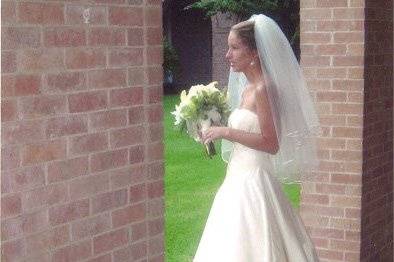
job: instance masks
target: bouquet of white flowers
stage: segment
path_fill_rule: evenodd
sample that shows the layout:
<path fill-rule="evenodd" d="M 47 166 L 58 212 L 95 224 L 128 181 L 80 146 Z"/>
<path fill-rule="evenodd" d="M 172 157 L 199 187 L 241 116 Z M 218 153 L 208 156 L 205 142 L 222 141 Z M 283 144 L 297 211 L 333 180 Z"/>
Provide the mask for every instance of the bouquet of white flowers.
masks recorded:
<path fill-rule="evenodd" d="M 188 93 L 184 90 L 182 92 L 180 97 L 181 101 L 180 104 L 175 106 L 176 110 L 171 113 L 175 116 L 175 125 L 183 129 L 187 128 L 187 132 L 196 142 L 201 142 L 200 134 L 213 125 L 218 126 L 226 125 L 230 113 L 230 109 L 227 102 L 227 97 L 225 93 L 220 91 L 217 87 L 218 83 L 216 81 L 206 85 L 196 85 L 191 87 Z M 213 142 L 211 142 L 205 146 L 205 150 L 208 156 L 211 157 L 216 154 L 216 151 Z"/>

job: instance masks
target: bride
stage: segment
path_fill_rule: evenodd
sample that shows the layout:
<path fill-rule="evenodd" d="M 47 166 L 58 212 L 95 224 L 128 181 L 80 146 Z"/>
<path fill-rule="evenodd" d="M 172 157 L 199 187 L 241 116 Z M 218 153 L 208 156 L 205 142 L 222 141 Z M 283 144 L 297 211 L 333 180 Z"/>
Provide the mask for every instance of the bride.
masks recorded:
<path fill-rule="evenodd" d="M 193 261 L 198 262 L 291 262 L 318 261 L 317 254 L 298 213 L 289 203 L 281 188 L 281 182 L 294 183 L 307 178 L 308 170 L 317 165 L 314 137 L 314 133 L 318 128 L 318 120 L 304 81 L 299 65 L 286 38 L 276 23 L 265 15 L 254 15 L 249 19 L 232 27 L 228 37 L 228 51 L 226 56 L 231 66 L 228 89 L 232 111 L 227 127 L 211 127 L 201 135 L 205 144 L 216 139 L 222 139 L 222 158 L 228 162 L 226 177 L 216 195 L 201 239 Z"/>

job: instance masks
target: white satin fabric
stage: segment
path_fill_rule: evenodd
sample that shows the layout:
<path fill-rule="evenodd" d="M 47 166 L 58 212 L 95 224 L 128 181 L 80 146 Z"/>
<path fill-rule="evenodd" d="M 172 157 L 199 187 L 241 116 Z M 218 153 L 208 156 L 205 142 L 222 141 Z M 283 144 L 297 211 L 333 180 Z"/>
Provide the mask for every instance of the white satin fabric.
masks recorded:
<path fill-rule="evenodd" d="M 198 262 L 302 262 L 314 262 L 318 260 L 315 250 L 298 213 L 291 205 L 284 194 L 279 181 L 272 173 L 272 168 L 271 156 L 267 153 L 249 148 L 234 142 L 234 148 L 228 164 L 226 176 L 216 195 L 201 239 L 193 261 Z M 235 109 L 229 117 L 229 127 L 251 132 L 259 133 L 260 129 L 257 116 L 254 112 L 246 109 Z"/>

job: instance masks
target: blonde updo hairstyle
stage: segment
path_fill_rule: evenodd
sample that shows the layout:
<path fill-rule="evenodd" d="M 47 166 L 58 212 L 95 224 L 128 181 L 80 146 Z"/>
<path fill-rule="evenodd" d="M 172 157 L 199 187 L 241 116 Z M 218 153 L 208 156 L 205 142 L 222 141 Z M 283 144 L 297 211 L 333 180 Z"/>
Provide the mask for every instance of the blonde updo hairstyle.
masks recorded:
<path fill-rule="evenodd" d="M 243 21 L 233 26 L 232 27 L 230 31 L 234 32 L 248 48 L 252 50 L 256 50 L 257 49 L 255 41 L 254 30 L 254 21 L 252 21 L 246 20 L 248 21 Z"/>

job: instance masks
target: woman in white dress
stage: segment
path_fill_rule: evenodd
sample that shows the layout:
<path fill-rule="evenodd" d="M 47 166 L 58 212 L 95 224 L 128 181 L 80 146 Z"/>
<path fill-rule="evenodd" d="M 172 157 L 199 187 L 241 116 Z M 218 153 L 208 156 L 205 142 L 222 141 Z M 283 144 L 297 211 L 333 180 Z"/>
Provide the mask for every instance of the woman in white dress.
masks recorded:
<path fill-rule="evenodd" d="M 202 139 L 206 143 L 216 139 L 222 139 L 222 156 L 228 163 L 226 177 L 216 195 L 201 239 L 193 262 L 291 262 L 318 261 L 317 254 L 298 213 L 290 204 L 282 190 L 280 182 L 298 182 L 306 171 L 316 164 L 316 152 L 314 148 L 313 132 L 319 124 L 298 63 L 285 36 L 275 22 L 267 16 L 257 15 L 232 27 L 228 37 L 228 51 L 226 55 L 231 67 L 228 89 L 232 110 L 227 127 L 212 127 L 202 134 Z"/>

